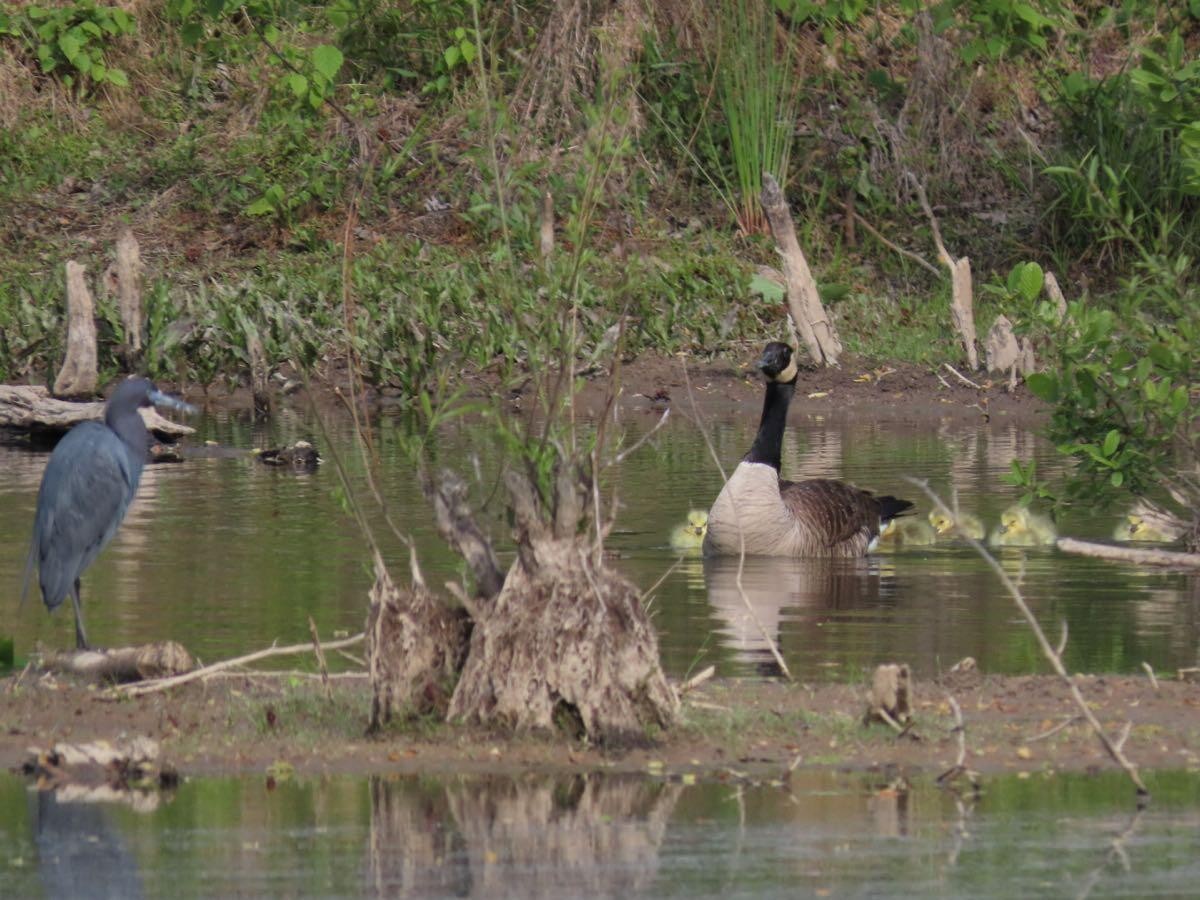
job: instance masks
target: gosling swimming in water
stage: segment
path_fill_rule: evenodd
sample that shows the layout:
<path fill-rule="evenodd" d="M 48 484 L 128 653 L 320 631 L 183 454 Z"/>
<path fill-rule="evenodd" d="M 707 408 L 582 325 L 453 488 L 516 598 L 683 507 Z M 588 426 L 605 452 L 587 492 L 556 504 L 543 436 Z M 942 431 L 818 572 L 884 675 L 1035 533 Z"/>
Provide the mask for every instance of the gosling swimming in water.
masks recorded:
<path fill-rule="evenodd" d="M 688 511 L 687 523 L 676 527 L 671 533 L 670 542 L 673 549 L 680 552 L 697 552 L 701 550 L 707 530 L 708 514 L 706 510 L 700 509 L 693 509 Z"/>
<path fill-rule="evenodd" d="M 926 546 L 934 544 L 936 540 L 934 529 L 927 523 L 918 519 L 904 518 L 897 518 L 889 521 L 884 525 L 873 549 L 880 550 L 887 550 L 902 546 Z"/>
<path fill-rule="evenodd" d="M 937 509 L 929 511 L 928 520 L 938 537 L 964 537 L 976 540 L 982 540 L 986 535 L 986 530 L 981 520 L 974 514 L 959 512 L 956 517 L 953 513 Z"/>
<path fill-rule="evenodd" d="M 1052 521 L 1046 517 L 1034 512 L 1027 507 L 1018 504 L 1009 507 L 1001 513 L 1000 524 L 989 536 L 989 544 L 998 547 L 1026 547 L 1053 546 L 1057 539 L 1057 531 Z"/>
<path fill-rule="evenodd" d="M 1113 538 L 1118 541 L 1131 542 L 1144 542 L 1171 543 L 1178 539 L 1183 531 L 1164 521 L 1151 521 L 1149 517 L 1132 510 L 1114 529 Z"/>

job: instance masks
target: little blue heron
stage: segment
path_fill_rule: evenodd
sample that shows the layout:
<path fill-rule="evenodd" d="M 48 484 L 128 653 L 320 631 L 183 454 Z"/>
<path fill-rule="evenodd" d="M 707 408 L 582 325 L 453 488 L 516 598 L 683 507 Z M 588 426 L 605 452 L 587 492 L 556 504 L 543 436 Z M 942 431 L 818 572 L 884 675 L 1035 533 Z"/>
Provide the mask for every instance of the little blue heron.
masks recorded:
<path fill-rule="evenodd" d="M 104 422 L 88 421 L 75 426 L 56 446 L 45 469 L 38 495 L 34 528 L 21 597 L 23 602 L 36 561 L 44 604 L 53 612 L 69 594 L 74 605 L 77 648 L 88 649 L 81 609 L 80 576 L 114 536 L 136 492 L 151 440 L 138 409 L 158 404 L 190 412 L 195 408 L 158 391 L 153 383 L 143 378 L 132 378 L 121 383 L 106 404 Z"/>

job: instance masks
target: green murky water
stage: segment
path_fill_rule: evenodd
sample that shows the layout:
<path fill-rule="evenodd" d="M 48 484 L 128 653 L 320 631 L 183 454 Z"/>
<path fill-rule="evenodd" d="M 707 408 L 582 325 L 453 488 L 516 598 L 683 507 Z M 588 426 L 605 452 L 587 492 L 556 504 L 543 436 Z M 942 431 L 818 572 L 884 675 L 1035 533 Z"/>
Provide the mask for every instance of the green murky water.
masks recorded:
<path fill-rule="evenodd" d="M 742 580 L 756 617 L 748 617 L 729 564 L 691 558 L 677 564 L 666 537 L 691 506 L 708 506 L 721 480 L 694 425 L 679 415 L 612 473 L 611 488 L 620 505 L 609 547 L 620 554 L 615 564 L 643 588 L 656 584 L 652 605 L 667 670 L 676 675 L 713 662 L 724 675 L 771 670 L 760 625 L 774 637 L 796 676 L 806 679 L 846 679 L 883 660 L 906 659 L 920 675 L 934 673 L 971 654 L 987 672 L 1028 672 L 1043 668 L 1038 652 L 991 571 L 964 545 L 944 544 L 846 562 L 749 560 Z M 115 541 L 83 577 L 84 607 L 92 640 L 110 645 L 175 637 L 207 661 L 281 642 L 306 641 L 309 615 L 325 634 L 362 629 L 370 580 L 363 544 L 337 498 L 337 476 L 329 464 L 312 476 L 272 470 L 247 459 L 216 458 L 148 467 L 137 499 Z M 1060 461 L 1033 432 L 1002 420 L 982 425 L 925 420 L 914 423 L 793 417 L 783 455 L 787 477 L 833 476 L 920 501 L 905 475 L 928 479 L 941 491 L 956 490 L 962 507 L 993 523 L 1015 494 L 999 480 L 1014 458 L 1037 457 L 1041 471 L 1053 473 Z M 1005 555 L 1039 616 L 1053 628 L 1064 618 L 1070 626 L 1069 667 L 1088 671 L 1133 671 L 1146 661 L 1161 671 L 1196 664 L 1200 621 L 1200 580 L 1194 575 L 1156 572 L 1044 550 Z M 18 657 L 35 644 L 72 645 L 69 606 L 49 617 L 37 599 L 16 608 L 38 483 L 48 455 L 0 445 L 0 595 L 8 599 L 3 629 L 15 634 Z M 405 423 L 385 419 L 374 433 L 392 517 L 415 538 L 427 578 L 435 586 L 459 571 L 436 535 L 410 467 L 397 448 Z M 462 422 L 442 435 L 436 459 L 478 474 L 476 497 L 492 495 L 497 463 L 495 440 L 484 427 Z M 196 443 L 206 438 L 241 448 L 312 437 L 316 429 L 294 413 L 285 413 L 264 433 L 235 418 L 199 418 Z M 752 438 L 754 422 L 732 418 L 710 424 L 716 451 L 727 466 L 736 463 Z M 1078 509 L 1060 523 L 1065 534 L 1106 538 L 1115 520 Z M 619 426 L 628 445 L 656 422 L 658 413 L 629 413 Z M 355 458 L 346 427 L 334 433 L 342 457 Z M 389 558 L 404 572 L 408 556 L 393 539 Z M 493 534 L 507 534 L 498 509 L 490 510 Z"/>
<path fill-rule="evenodd" d="M 96 803 L 28 789 L 18 778 L 0 775 L 0 882 L 7 897 L 554 897 L 959 896 L 963 897 L 1188 896 L 1200 875 L 1200 776 L 1168 773 L 1150 779 L 1155 802 L 1142 813 L 1134 811 L 1129 783 L 1121 775 L 1001 777 L 990 780 L 979 798 L 960 798 L 925 783 L 892 786 L 874 777 L 798 772 L 787 785 L 604 775 L 331 778 L 274 784 L 262 778 L 192 780 L 172 794 L 121 803 Z"/>

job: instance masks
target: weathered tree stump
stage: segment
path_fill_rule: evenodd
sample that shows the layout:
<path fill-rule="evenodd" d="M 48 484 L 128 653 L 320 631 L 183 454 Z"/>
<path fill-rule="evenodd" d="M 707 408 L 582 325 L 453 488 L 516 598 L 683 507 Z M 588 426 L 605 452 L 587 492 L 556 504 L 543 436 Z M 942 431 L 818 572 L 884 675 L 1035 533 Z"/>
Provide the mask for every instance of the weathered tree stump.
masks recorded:
<path fill-rule="evenodd" d="M 84 267 L 72 260 L 66 263 L 68 326 L 66 356 L 56 379 L 53 392 L 57 396 L 77 397 L 95 395 L 98 384 L 96 334 L 94 318 L 94 301 L 86 283 Z"/>
<path fill-rule="evenodd" d="M 761 203 L 779 248 L 781 263 L 787 289 L 787 301 L 790 314 L 810 356 L 816 363 L 835 367 L 842 352 L 842 345 L 835 326 L 821 302 L 817 284 L 797 239 L 791 214 L 780 186 L 771 174 L 764 172 Z"/>
<path fill-rule="evenodd" d="M 603 563 L 576 532 L 588 506 L 587 479 L 571 475 L 565 462 L 560 464 L 554 511 L 544 509 L 528 476 L 510 471 L 506 481 L 517 526 L 518 555 L 494 601 L 477 604 L 469 652 L 448 712 L 449 719 L 527 731 L 552 731 L 560 727 L 603 744 L 645 743 L 654 729 L 669 727 L 678 711 L 678 699 L 661 669 L 656 635 L 643 609 L 637 588 Z"/>
<path fill-rule="evenodd" d="M 371 590 L 366 632 L 366 652 L 373 694 L 369 733 L 376 733 L 392 719 L 434 713 L 444 714 L 466 649 L 469 622 L 464 611 L 449 608 L 427 590 L 414 559 L 412 565 L 413 586 L 402 590 L 394 585 L 380 557 L 375 555 L 375 583 Z"/>
<path fill-rule="evenodd" d="M 143 342 L 143 322 L 141 296 L 141 281 L 142 265 L 138 243 L 131 230 L 127 226 L 121 232 L 116 245 L 116 273 L 118 304 L 120 316 L 125 335 L 125 350 L 124 355 L 127 368 L 135 370 L 141 357 Z"/>

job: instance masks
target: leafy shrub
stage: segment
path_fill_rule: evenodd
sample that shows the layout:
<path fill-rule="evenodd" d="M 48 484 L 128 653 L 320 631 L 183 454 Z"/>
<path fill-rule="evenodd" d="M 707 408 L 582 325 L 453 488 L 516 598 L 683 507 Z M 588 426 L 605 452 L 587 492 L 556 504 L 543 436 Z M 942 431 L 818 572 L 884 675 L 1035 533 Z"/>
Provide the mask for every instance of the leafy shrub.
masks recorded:
<path fill-rule="evenodd" d="M 119 7 L 99 6 L 92 0 L 78 0 L 70 5 L 45 7 L 31 4 L 19 12 L 6 13 L 0 10 L 0 36 L 8 35 L 19 39 L 37 59 L 42 73 L 55 75 L 68 87 L 74 87 L 81 96 L 94 86 L 106 84 L 122 87 L 130 85 L 125 71 L 107 64 L 106 52 L 112 40 L 133 34 L 136 30 L 136 23 L 129 13 Z"/>

